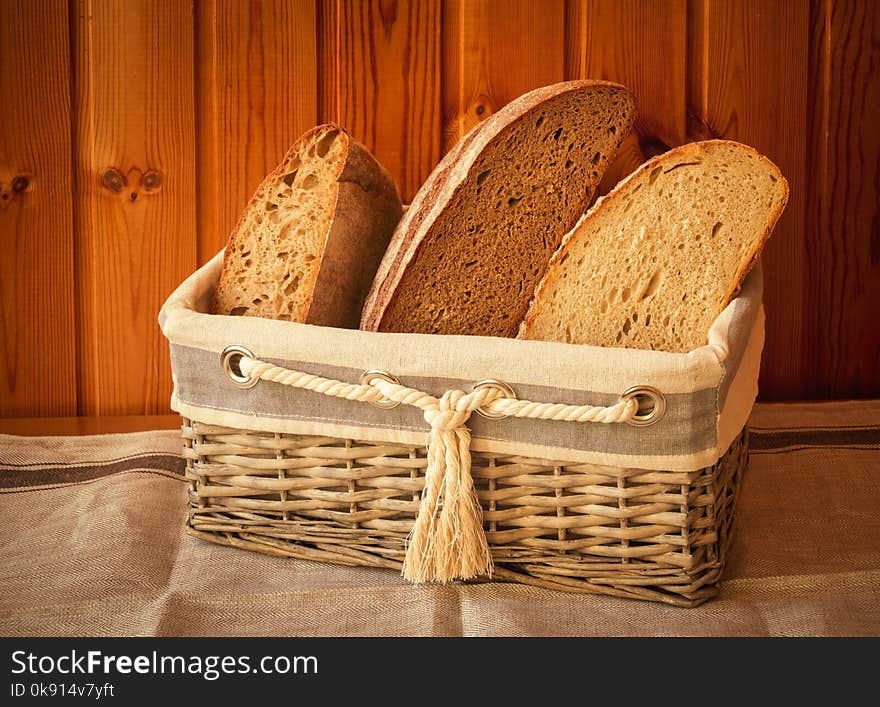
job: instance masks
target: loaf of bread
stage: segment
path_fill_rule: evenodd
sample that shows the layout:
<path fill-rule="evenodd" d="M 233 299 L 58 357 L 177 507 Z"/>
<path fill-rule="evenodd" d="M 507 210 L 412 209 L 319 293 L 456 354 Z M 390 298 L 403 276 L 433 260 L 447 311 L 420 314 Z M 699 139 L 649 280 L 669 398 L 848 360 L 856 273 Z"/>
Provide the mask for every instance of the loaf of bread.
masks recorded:
<path fill-rule="evenodd" d="M 262 182 L 228 240 L 221 277 L 214 299 L 215 314 L 257 316 L 329 326 L 357 328 L 366 293 L 403 209 L 394 181 L 368 150 L 337 125 L 325 124 L 308 131 L 292 147 L 280 165 Z"/>
<path fill-rule="evenodd" d="M 523 95 L 478 125 L 445 157 L 419 191 L 397 229 L 367 297 L 360 326 L 365 330 L 505 336 L 515 336 L 535 287 L 562 238 L 589 205 L 604 170 L 631 128 L 635 111 L 633 95 L 617 84 L 597 81 L 573 81 L 541 88 Z"/>
<path fill-rule="evenodd" d="M 761 251 L 788 199 L 788 184 L 774 163 L 751 148 L 731 141 L 714 140 L 677 147 L 645 163 L 593 207 L 567 236 L 553 257 L 519 332 L 519 338 L 619 347 L 685 352 L 707 343 L 709 327 L 733 297 Z"/>

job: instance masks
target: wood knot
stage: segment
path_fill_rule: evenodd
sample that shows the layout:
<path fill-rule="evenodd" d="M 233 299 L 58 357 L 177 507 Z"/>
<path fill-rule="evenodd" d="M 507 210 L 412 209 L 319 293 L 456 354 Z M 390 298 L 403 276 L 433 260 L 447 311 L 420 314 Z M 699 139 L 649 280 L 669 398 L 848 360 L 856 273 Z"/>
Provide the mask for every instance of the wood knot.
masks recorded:
<path fill-rule="evenodd" d="M 114 193 L 119 193 L 124 189 L 126 182 L 125 177 L 115 168 L 107 168 L 101 175 L 101 183 L 105 188 Z"/>
<path fill-rule="evenodd" d="M 473 114 L 481 120 L 486 118 L 494 112 L 493 103 L 487 95 L 480 95 L 476 97 L 476 101 L 473 106 Z"/>
<path fill-rule="evenodd" d="M 148 170 L 143 176 L 141 182 L 143 189 L 147 192 L 155 192 L 161 187 L 162 181 L 162 176 L 157 170 Z"/>
<path fill-rule="evenodd" d="M 137 167 L 132 167 L 125 172 L 116 167 L 107 167 L 100 175 L 100 183 L 105 189 L 114 194 L 127 195 L 128 201 L 133 202 L 139 200 L 141 196 L 156 193 L 161 189 L 163 178 L 162 173 L 155 169 L 143 170 Z"/>
<path fill-rule="evenodd" d="M 31 189 L 32 179 L 31 175 L 24 174 L 20 174 L 13 177 L 10 183 L 6 184 L 0 182 L 0 206 L 5 207 L 15 202 L 15 200 Z"/>
<path fill-rule="evenodd" d="M 18 175 L 12 179 L 12 189 L 15 194 L 20 194 L 26 191 L 30 185 L 30 180 L 28 176 L 22 175 Z"/>

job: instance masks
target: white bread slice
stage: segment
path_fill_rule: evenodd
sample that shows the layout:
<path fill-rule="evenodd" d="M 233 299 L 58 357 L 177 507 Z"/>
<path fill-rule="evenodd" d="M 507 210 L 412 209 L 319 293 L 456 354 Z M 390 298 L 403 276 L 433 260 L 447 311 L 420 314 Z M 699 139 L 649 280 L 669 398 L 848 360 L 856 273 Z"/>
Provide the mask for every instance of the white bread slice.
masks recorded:
<path fill-rule="evenodd" d="M 620 85 L 599 81 L 573 81 L 540 88 L 516 99 L 470 131 L 437 167 L 419 191 L 397 229 L 367 298 L 361 322 L 362 330 L 507 336 L 515 335 L 535 287 L 562 238 L 590 203 L 604 170 L 631 128 L 635 113 L 634 97 Z"/>
<path fill-rule="evenodd" d="M 647 162 L 596 203 L 565 238 L 538 287 L 528 313 L 520 329 L 519 338 L 604 346 L 686 352 L 707 343 L 709 327 L 737 292 L 744 277 L 755 262 L 788 200 L 788 184 L 776 165 L 750 147 L 730 141 L 715 140 L 682 145 Z"/>
<path fill-rule="evenodd" d="M 379 263 L 403 210 L 394 181 L 368 150 L 337 125 L 325 124 L 308 131 L 293 145 L 280 165 L 262 182 L 231 235 L 225 252 L 223 269 L 214 300 L 214 313 L 263 317 L 356 329 L 365 297 Z"/>

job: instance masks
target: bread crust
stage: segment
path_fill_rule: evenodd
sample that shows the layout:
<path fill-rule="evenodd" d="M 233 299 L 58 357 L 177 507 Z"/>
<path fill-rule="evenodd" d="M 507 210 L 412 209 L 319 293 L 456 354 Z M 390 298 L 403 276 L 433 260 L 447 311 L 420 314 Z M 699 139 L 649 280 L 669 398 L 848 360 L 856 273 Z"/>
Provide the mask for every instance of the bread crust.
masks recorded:
<path fill-rule="evenodd" d="M 332 203 L 332 216 L 321 238 L 323 245 L 313 267 L 305 274 L 309 295 L 292 318 L 300 322 L 352 328 L 357 328 L 363 300 L 382 254 L 401 215 L 402 208 L 397 188 L 392 177 L 367 149 L 337 123 L 326 123 L 310 129 L 293 144 L 277 167 L 262 181 L 240 216 L 229 237 L 218 287 L 213 296 L 212 312 L 228 314 L 220 304 L 219 294 L 227 285 L 234 258 L 234 247 L 250 236 L 242 229 L 250 213 L 265 201 L 280 178 L 286 173 L 305 145 L 321 135 L 334 131 L 338 132 L 342 150 L 332 189 L 325 197 Z"/>
<path fill-rule="evenodd" d="M 420 248 L 434 222 L 443 214 L 449 202 L 468 177 L 471 169 L 481 153 L 506 128 L 546 101 L 565 93 L 603 87 L 618 89 L 630 99 L 632 106 L 631 114 L 622 118 L 626 128 L 621 130 L 617 149 L 631 128 L 635 115 L 634 99 L 626 88 L 614 82 L 597 80 L 580 80 L 560 83 L 533 90 L 508 104 L 471 130 L 441 161 L 416 195 L 407 212 L 395 231 L 366 299 L 360 325 L 363 330 L 380 331 L 384 314 L 397 296 L 397 289 L 408 265 L 418 257 Z"/>
<path fill-rule="evenodd" d="M 546 300 L 543 295 L 548 288 L 559 276 L 561 264 L 568 252 L 570 242 L 575 238 L 584 223 L 602 212 L 608 205 L 630 194 L 632 185 L 639 182 L 657 166 L 670 161 L 685 160 L 715 146 L 732 146 L 749 151 L 775 173 L 783 188 L 782 198 L 770 213 L 762 233 L 754 242 L 754 246 L 740 263 L 733 279 L 733 283 L 723 301 L 722 309 L 734 298 L 739 291 L 743 281 L 759 258 L 761 253 L 788 201 L 790 191 L 788 183 L 776 165 L 767 157 L 751 147 L 734 141 L 719 139 L 688 143 L 651 158 L 618 183 L 610 193 L 598 199 L 590 209 L 565 236 L 552 258 L 546 272 L 536 288 L 527 312 L 520 326 L 517 338 L 529 340 L 534 322 L 544 311 Z"/>
<path fill-rule="evenodd" d="M 357 328 L 366 295 L 394 230 L 402 215 L 402 204 L 393 178 L 363 145 L 350 138 L 344 166 L 337 177 L 336 202 L 304 321 L 311 324 Z M 346 285 L 340 293 L 340 282 Z"/>
<path fill-rule="evenodd" d="M 361 330 L 375 331 L 388 302 L 380 307 L 379 301 L 391 288 L 396 286 L 403 274 L 401 265 L 414 257 L 415 249 L 422 239 L 415 239 L 434 203 L 430 196 L 437 194 L 463 152 L 474 140 L 485 122 L 479 124 L 459 141 L 440 161 L 419 190 L 394 232 L 382 259 L 365 300 L 360 325 Z"/>

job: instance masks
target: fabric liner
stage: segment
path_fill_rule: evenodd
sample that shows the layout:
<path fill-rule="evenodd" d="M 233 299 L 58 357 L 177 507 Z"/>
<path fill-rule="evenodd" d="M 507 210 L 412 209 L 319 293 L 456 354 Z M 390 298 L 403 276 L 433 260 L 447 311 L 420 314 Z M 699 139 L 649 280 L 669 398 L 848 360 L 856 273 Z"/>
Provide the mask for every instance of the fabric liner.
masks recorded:
<path fill-rule="evenodd" d="M 484 337 L 434 336 L 353 331 L 247 317 L 226 317 L 206 314 L 222 260 L 222 252 L 178 287 L 160 312 L 160 323 L 171 344 L 174 386 L 171 408 L 189 417 L 212 424 L 300 434 L 313 434 L 423 445 L 427 428 L 418 411 L 402 408 L 383 410 L 364 403 L 336 399 L 263 381 L 249 391 L 232 387 L 219 365 L 218 353 L 230 343 L 245 345 L 259 358 L 296 370 L 355 383 L 365 369 L 378 368 L 396 374 L 404 384 L 438 395 L 451 387 L 467 390 L 480 379 L 498 378 L 512 385 L 520 398 L 546 402 L 603 405 L 613 404 L 623 391 L 634 385 L 653 385 L 669 397 L 667 415 L 652 427 L 586 424 L 514 419 L 489 421 L 472 417 L 473 449 L 542 458 L 652 469 L 693 471 L 716 462 L 746 421 L 757 393 L 757 378 L 763 341 L 762 276 L 759 266 L 749 274 L 738 297 L 723 311 L 710 330 L 707 345 L 683 354 Z"/>

